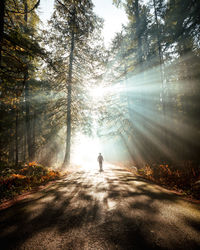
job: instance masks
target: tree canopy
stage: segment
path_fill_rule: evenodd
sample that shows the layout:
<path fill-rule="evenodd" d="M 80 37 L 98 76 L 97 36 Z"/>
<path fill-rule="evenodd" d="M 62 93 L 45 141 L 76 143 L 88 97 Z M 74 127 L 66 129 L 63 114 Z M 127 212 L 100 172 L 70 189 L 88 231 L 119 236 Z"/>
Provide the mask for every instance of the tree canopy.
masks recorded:
<path fill-rule="evenodd" d="M 90 0 L 55 0 L 53 14 L 48 23 L 48 28 L 41 28 L 39 15 L 37 9 L 40 4 L 40 0 L 3 0 L 0 7 L 0 81 L 1 145 L 0 153 L 2 161 L 16 163 L 36 160 L 50 164 L 54 162 L 62 162 L 64 167 L 70 164 L 70 157 L 76 133 L 99 137 L 104 145 L 104 154 L 111 160 L 118 160 L 127 159 L 135 162 L 139 165 L 149 162 L 169 162 L 173 160 L 186 160 L 199 161 L 198 153 L 200 148 L 199 129 L 200 125 L 199 102 L 200 84 L 199 80 L 200 52 L 199 36 L 200 32 L 200 5 L 198 1 L 184 0 L 155 0 L 143 1 L 135 0 L 113 1 L 114 5 L 124 10 L 128 18 L 128 23 L 122 26 L 121 31 L 115 35 L 109 48 L 105 47 L 101 33 L 103 26 L 103 20 L 94 13 L 94 3 Z M 112 154 L 109 153 L 110 148 L 116 148 Z M 100 92 L 96 95 L 92 96 L 95 90 Z"/>

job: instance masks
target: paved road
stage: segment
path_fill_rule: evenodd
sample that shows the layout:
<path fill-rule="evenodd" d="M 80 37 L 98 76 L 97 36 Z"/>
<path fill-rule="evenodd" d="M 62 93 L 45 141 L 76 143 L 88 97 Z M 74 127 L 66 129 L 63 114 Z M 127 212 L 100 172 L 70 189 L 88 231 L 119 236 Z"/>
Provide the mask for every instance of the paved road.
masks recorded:
<path fill-rule="evenodd" d="M 150 183 L 116 166 L 107 165 L 104 172 L 100 173 L 96 170 L 87 171 L 83 170 L 70 174 L 66 179 L 56 182 L 12 206 L 0 212 L 0 249 L 34 249 L 38 250 L 43 249 L 71 249 L 80 250 L 92 249 L 96 250 L 131 249 L 200 249 L 200 205 L 185 201 L 166 190 L 156 185 Z"/>

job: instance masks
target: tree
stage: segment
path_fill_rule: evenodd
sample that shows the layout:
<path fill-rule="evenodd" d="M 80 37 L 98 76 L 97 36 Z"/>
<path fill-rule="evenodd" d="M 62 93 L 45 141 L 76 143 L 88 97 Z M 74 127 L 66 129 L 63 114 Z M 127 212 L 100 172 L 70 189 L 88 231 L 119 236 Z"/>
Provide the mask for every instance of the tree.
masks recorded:
<path fill-rule="evenodd" d="M 72 106 L 73 98 L 72 96 L 75 89 L 76 82 L 81 82 L 85 79 L 80 79 L 80 74 L 78 77 L 78 71 L 77 67 L 85 67 L 84 64 L 88 65 L 87 60 L 91 61 L 91 56 L 96 57 L 90 52 L 90 48 L 88 46 L 88 42 L 94 30 L 98 25 L 99 20 L 94 14 L 92 10 L 93 6 L 92 2 L 88 0 L 86 1 L 59 1 L 57 0 L 55 4 L 55 11 L 51 22 L 53 29 L 55 39 L 60 45 L 60 49 L 63 53 L 59 52 L 61 57 L 65 60 L 65 67 L 68 73 L 64 73 L 64 78 L 66 74 L 67 81 L 66 85 L 67 95 L 67 114 L 66 127 L 67 131 L 66 136 L 66 148 L 64 160 L 64 165 L 69 164 L 70 160 L 71 135 L 72 131 Z"/>
<path fill-rule="evenodd" d="M 117 45 L 115 49 L 115 53 L 118 57 L 120 64 L 115 69 L 118 73 L 118 81 L 124 79 L 128 86 L 129 104 L 131 121 L 134 127 L 132 140 L 134 145 L 139 148 L 138 152 L 143 160 L 156 159 L 159 161 L 169 161 L 173 159 L 183 158 L 192 159 L 199 148 L 199 144 L 195 138 L 198 134 L 198 130 L 196 126 L 198 115 L 196 111 L 197 104 L 196 100 L 199 92 L 198 87 L 198 81 L 196 77 L 199 58 L 199 45 L 198 41 L 199 33 L 199 3 L 196 1 L 171 1 L 153 0 L 143 4 L 142 1 L 128 1 L 112 1 L 118 6 L 124 6 L 128 16 L 129 22 L 127 26 L 123 28 L 123 37 L 121 37 L 122 42 L 117 44 L 117 36 L 115 42 Z M 185 131 L 184 136 L 180 134 L 180 131 Z M 124 66 L 124 73 L 119 74 Z M 185 91 L 190 84 L 190 90 Z M 188 150 L 187 145 L 190 145 L 191 150 Z M 134 87 L 138 91 L 133 91 Z"/>
<path fill-rule="evenodd" d="M 25 80 L 29 80 L 33 73 L 33 59 L 44 56 L 44 52 L 40 47 L 36 38 L 35 26 L 36 26 L 38 18 L 34 11 L 38 5 L 40 1 L 35 1 L 29 4 L 30 8 L 28 8 L 27 1 L 23 1 L 25 2 L 8 0 L 4 2 L 5 4 L 5 10 L 3 18 L 3 26 L 0 27 L 4 30 L 2 38 L 1 49 L 1 66 L 0 70 L 1 84 L 1 107 L 3 115 L 1 121 L 3 126 L 1 132 L 2 138 L 6 138 L 12 137 L 13 131 L 15 128 L 16 140 L 16 157 L 16 164 L 19 158 L 17 151 L 21 153 L 19 148 L 22 142 L 18 140 L 19 136 L 24 137 L 20 130 L 21 124 L 24 118 L 23 108 L 24 84 L 24 74 L 26 76 L 27 68 L 31 68 L 31 75 Z M 8 146 L 4 144 L 1 152 L 3 155 L 7 154 Z M 9 119 L 10 115 L 13 111 L 16 115 L 16 121 Z M 30 21 L 27 22 L 27 14 L 30 13 Z M 9 121 L 8 127 L 4 126 Z M 9 146 L 11 150 L 13 147 Z"/>

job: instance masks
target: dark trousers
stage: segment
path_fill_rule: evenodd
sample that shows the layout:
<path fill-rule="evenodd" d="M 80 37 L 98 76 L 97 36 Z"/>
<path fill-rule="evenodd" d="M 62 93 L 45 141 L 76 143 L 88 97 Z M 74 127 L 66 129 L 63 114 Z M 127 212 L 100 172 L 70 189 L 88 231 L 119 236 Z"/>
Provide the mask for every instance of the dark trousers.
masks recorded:
<path fill-rule="evenodd" d="M 99 161 L 99 162 L 100 171 L 104 170 L 102 168 L 102 162 Z"/>

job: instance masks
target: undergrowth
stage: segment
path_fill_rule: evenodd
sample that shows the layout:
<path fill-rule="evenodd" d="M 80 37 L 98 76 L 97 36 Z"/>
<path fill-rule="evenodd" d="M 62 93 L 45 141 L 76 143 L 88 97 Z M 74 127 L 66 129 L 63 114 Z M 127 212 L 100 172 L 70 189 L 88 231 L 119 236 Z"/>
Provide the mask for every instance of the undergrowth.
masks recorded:
<path fill-rule="evenodd" d="M 171 189 L 181 192 L 186 195 L 193 197 L 200 200 L 200 169 L 198 165 L 191 161 L 187 161 L 176 164 L 146 164 L 142 166 L 136 168 L 133 164 L 122 164 L 132 172 L 147 179 Z M 12 165 L 8 165 L 1 163 L 0 168 L 0 203 L 6 199 L 12 198 L 19 194 L 20 194 L 42 184 L 45 184 L 50 181 L 58 179 L 62 174 L 58 171 L 52 170 L 35 162 L 31 162 L 27 164 L 19 164 L 16 166 Z"/>
<path fill-rule="evenodd" d="M 31 162 L 27 164 L 10 165 L 3 163 L 1 163 L 0 170 L 0 202 L 4 201 L 4 200 L 12 198 L 19 194 L 23 193 L 25 191 L 32 190 L 33 188 L 42 184 L 45 184 L 50 181 L 58 179 L 61 175 L 59 171 L 55 171 L 39 164 L 35 162 Z"/>
<path fill-rule="evenodd" d="M 135 167 L 126 166 L 131 171 L 138 175 L 143 177 L 154 182 L 155 183 L 162 185 L 173 190 L 174 190 L 178 191 L 185 195 L 193 197 L 197 199 L 200 199 L 200 168 L 198 164 L 192 161 L 182 161 L 182 162 L 170 164 L 164 163 L 166 164 L 146 164 L 137 168 Z"/>

